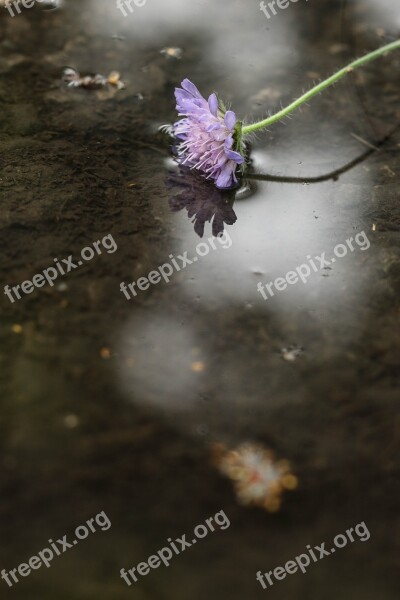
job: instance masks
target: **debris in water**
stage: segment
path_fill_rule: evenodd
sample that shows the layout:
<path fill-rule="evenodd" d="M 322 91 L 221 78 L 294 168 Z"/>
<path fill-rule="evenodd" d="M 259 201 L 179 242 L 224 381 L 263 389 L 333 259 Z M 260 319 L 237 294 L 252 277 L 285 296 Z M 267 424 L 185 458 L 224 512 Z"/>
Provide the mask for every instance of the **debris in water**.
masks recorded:
<path fill-rule="evenodd" d="M 124 82 L 120 79 L 120 75 L 117 71 L 113 71 L 106 77 L 100 74 L 91 74 L 83 76 L 75 69 L 70 67 L 64 69 L 62 77 L 63 81 L 70 87 L 81 87 L 85 89 L 97 89 L 106 87 L 108 85 L 115 87 L 119 90 L 125 88 Z"/>
<path fill-rule="evenodd" d="M 73 414 L 69 414 L 64 417 L 64 424 L 66 428 L 72 429 L 78 426 L 79 424 L 79 418 L 77 415 Z"/>
<path fill-rule="evenodd" d="M 111 358 L 111 352 L 109 348 L 103 347 L 100 351 L 100 355 L 102 359 L 107 360 Z"/>
<path fill-rule="evenodd" d="M 383 171 L 384 171 L 391 177 L 395 177 L 396 173 L 387 165 L 382 165 L 380 169 Z"/>
<path fill-rule="evenodd" d="M 298 480 L 290 471 L 290 463 L 285 460 L 274 461 L 273 453 L 258 444 L 250 443 L 245 443 L 230 451 L 222 444 L 215 445 L 214 452 L 217 466 L 220 472 L 233 481 L 235 490 L 239 503 L 244 505 L 261 507 L 270 512 L 275 512 L 279 510 L 284 490 L 294 490 L 298 484 Z"/>
<path fill-rule="evenodd" d="M 281 354 L 283 359 L 290 362 L 294 362 L 304 351 L 304 348 L 293 345 L 286 348 L 282 348 L 281 350 Z"/>
<path fill-rule="evenodd" d="M 13 324 L 11 328 L 12 332 L 16 334 L 21 334 L 23 330 L 21 325 L 19 324 Z"/>
<path fill-rule="evenodd" d="M 197 362 L 193 362 L 191 366 L 191 370 L 194 372 L 203 372 L 205 368 L 205 366 L 203 362 L 201 361 L 195 361 Z"/>
<path fill-rule="evenodd" d="M 183 50 L 177 47 L 164 47 L 160 52 L 165 58 L 169 60 L 170 59 L 180 60 L 182 58 Z"/>
<path fill-rule="evenodd" d="M 349 48 L 347 44 L 339 43 L 338 43 L 331 45 L 329 48 L 329 53 L 334 55 L 346 52 L 348 49 Z"/>

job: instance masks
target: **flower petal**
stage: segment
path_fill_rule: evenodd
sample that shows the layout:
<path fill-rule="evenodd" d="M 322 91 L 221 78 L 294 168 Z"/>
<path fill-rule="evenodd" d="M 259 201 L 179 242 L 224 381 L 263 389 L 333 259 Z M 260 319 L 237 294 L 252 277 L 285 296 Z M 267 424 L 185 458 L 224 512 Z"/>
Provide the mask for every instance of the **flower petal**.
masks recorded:
<path fill-rule="evenodd" d="M 210 95 L 208 99 L 208 103 L 210 111 L 213 116 L 217 117 L 218 109 L 218 101 L 217 97 L 215 93 L 214 93 Z"/>
<path fill-rule="evenodd" d="M 245 161 L 244 160 L 243 156 L 239 153 L 238 152 L 227 149 L 225 149 L 225 153 L 228 158 L 235 161 L 237 164 L 241 164 Z"/>
<path fill-rule="evenodd" d="M 188 79 L 187 78 L 183 80 L 181 84 L 182 88 L 191 94 L 195 97 L 199 98 L 203 98 L 197 87 Z"/>
<path fill-rule="evenodd" d="M 226 126 L 231 132 L 234 128 L 237 120 L 236 115 L 233 111 L 227 111 L 225 115 L 224 120 Z"/>
<path fill-rule="evenodd" d="M 234 175 L 234 168 L 231 162 L 228 162 L 223 168 L 220 173 L 215 183 L 217 187 L 222 188 L 226 188 L 231 187 L 234 180 L 235 180 Z"/>

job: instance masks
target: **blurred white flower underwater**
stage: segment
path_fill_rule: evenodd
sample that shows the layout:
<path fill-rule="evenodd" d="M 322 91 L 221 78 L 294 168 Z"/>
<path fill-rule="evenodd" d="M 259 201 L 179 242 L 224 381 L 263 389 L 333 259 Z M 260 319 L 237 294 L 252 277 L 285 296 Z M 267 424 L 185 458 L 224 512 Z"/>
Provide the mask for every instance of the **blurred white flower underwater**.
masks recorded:
<path fill-rule="evenodd" d="M 235 449 L 229 450 L 222 444 L 215 444 L 213 450 L 215 463 L 219 471 L 234 482 L 234 487 L 238 501 L 242 505 L 262 507 L 269 512 L 275 512 L 279 510 L 282 502 L 282 495 L 285 490 L 294 490 L 298 484 L 298 480 L 291 472 L 290 465 L 287 460 L 275 460 L 272 452 L 260 445 L 251 442 L 242 444 Z"/>

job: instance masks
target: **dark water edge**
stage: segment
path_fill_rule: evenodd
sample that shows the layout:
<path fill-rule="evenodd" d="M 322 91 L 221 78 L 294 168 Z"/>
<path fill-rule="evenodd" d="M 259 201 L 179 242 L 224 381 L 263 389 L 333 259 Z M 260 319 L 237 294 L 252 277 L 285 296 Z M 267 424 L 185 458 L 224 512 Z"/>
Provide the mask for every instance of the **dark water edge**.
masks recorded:
<path fill-rule="evenodd" d="M 101 255 L 70 274 L 12 304 L 1 294 L 0 380 L 1 384 L 0 568 L 12 569 L 98 512 L 105 511 L 113 524 L 109 531 L 94 534 L 54 562 L 50 569 L 41 568 L 10 589 L 0 580 L 1 595 L 32 600 L 90 598 L 187 599 L 256 597 L 263 594 L 279 598 L 390 600 L 398 597 L 399 373 L 400 210 L 399 206 L 400 94 L 398 53 L 369 66 L 318 98 L 286 122 L 252 140 L 253 170 L 278 177 L 315 177 L 334 170 L 367 150 L 360 138 L 374 145 L 389 136 L 379 150 L 336 180 L 309 184 L 253 180 L 252 192 L 235 201 L 236 224 L 227 227 L 233 247 L 219 250 L 128 302 L 118 288 L 165 263 L 171 253 L 192 252 L 199 240 L 185 211 L 169 210 L 179 190 L 166 184 L 171 166 L 168 137 L 158 131 L 159 125 L 175 120 L 173 89 L 187 75 L 207 94 L 217 89 L 241 116 L 261 117 L 352 58 L 399 37 L 400 13 L 396 1 L 373 2 L 300 1 L 267 21 L 254 2 L 164 2 L 152 0 L 125 20 L 111 1 L 67 1 L 55 12 L 31 9 L 12 19 L 0 10 L 0 266 L 3 285 L 20 283 L 53 264 L 54 257 L 79 256 L 81 249 L 111 232 L 119 250 Z M 299 481 L 299 489 L 286 495 L 277 515 L 237 505 L 232 485 L 213 467 L 210 447 L 217 441 L 233 448 L 244 441 L 259 442 L 290 461 Z M 118 575 L 121 567 L 130 568 L 223 508 L 232 524 L 128 589 Z M 269 281 L 364 230 L 372 247 L 350 254 L 325 271 L 265 302 L 256 290 L 257 281 Z M 268 571 L 362 521 L 367 524 L 372 538 L 352 545 L 263 592 L 254 573 Z M 86 73 L 120 72 L 127 89 L 117 92 L 68 89 L 60 77 L 65 65 Z M 282 349 L 294 345 L 305 349 L 294 362 L 283 360 Z M 159 51 L 171 46 L 183 49 L 181 60 L 167 60 Z"/>

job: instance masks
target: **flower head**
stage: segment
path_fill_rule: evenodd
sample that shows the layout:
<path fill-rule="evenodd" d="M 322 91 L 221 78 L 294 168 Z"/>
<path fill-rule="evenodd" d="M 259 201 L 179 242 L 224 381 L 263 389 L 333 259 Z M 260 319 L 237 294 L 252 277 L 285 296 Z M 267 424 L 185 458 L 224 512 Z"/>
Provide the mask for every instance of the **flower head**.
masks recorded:
<path fill-rule="evenodd" d="M 236 172 L 238 165 L 243 164 L 244 159 L 241 153 L 237 151 L 240 147 L 240 126 L 234 112 L 229 110 L 224 112 L 219 105 L 216 93 L 211 94 L 208 101 L 202 96 L 196 86 L 186 78 L 182 83 L 182 88 L 176 88 L 175 93 L 179 115 L 185 117 L 174 124 L 174 132 L 179 141 L 177 150 L 180 163 L 198 170 L 208 178 L 213 180 L 218 188 L 228 188 L 237 184 Z"/>

